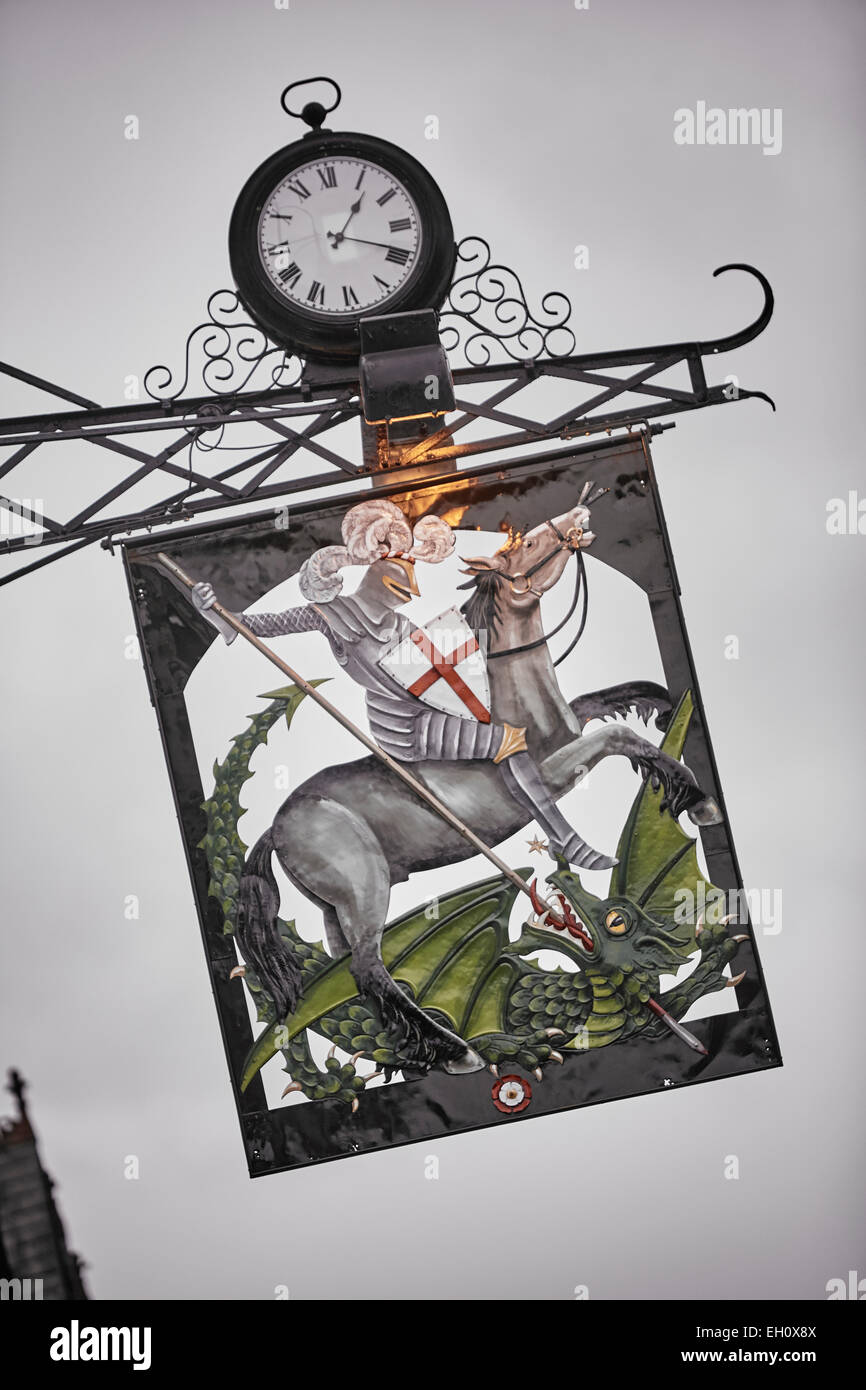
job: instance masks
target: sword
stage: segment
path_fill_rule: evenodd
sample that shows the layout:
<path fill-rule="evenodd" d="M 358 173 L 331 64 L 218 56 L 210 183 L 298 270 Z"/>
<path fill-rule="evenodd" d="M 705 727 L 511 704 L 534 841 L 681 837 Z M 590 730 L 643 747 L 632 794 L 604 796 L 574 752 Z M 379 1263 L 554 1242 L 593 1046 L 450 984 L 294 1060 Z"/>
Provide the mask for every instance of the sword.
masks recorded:
<path fill-rule="evenodd" d="M 310 698 L 321 707 L 419 797 L 480 854 L 487 858 L 519 891 L 528 897 L 535 908 L 535 891 L 511 867 L 444 803 L 404 766 L 390 756 L 323 694 L 274 652 L 231 611 L 216 601 L 211 606 L 216 614 L 259 651 Z M 648 1000 L 650 1006 L 675 1034 L 696 1051 L 706 1054 L 704 1046 L 653 1000 Z M 164 552 L 157 552 L 156 560 L 184 586 L 191 591 L 197 582 Z"/>

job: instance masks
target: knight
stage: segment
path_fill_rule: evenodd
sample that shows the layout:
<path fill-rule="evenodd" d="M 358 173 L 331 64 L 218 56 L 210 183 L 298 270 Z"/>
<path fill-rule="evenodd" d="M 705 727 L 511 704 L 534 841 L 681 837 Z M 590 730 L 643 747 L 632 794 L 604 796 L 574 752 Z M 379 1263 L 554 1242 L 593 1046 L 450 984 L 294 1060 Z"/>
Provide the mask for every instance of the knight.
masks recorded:
<path fill-rule="evenodd" d="M 425 516 L 412 526 L 397 505 L 388 499 L 367 499 L 348 510 L 342 524 L 343 545 L 322 547 L 302 564 L 298 581 L 306 604 L 275 613 L 237 615 L 252 633 L 264 639 L 317 630 L 324 635 L 338 664 L 366 691 L 366 706 L 371 735 L 385 752 L 400 762 L 486 760 L 498 765 L 506 791 L 547 834 L 551 852 L 586 870 L 609 868 L 616 862 L 587 845 L 562 814 L 527 748 L 525 729 L 494 721 L 483 701 L 470 695 L 457 711 L 435 707 L 418 682 L 417 694 L 395 674 L 394 654 L 424 643 L 427 634 L 400 611 L 419 593 L 416 563 L 440 563 L 452 553 L 455 541 L 453 530 L 440 516 Z M 238 633 L 211 609 L 217 598 L 210 583 L 200 582 L 192 590 L 192 603 L 230 644 Z M 344 596 L 341 570 L 350 565 L 367 567 L 355 593 Z"/>

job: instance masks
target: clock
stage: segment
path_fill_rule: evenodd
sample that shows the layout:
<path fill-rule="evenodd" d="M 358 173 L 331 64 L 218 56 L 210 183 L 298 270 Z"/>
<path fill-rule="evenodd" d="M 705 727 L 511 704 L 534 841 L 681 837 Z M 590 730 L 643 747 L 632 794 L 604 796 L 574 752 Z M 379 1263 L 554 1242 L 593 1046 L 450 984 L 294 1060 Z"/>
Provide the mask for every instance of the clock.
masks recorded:
<path fill-rule="evenodd" d="M 251 176 L 235 203 L 229 230 L 230 265 L 241 302 L 258 325 L 278 344 L 315 360 L 337 362 L 358 358 L 360 351 L 359 323 L 362 317 L 438 307 L 451 284 L 456 254 L 451 218 L 441 190 L 421 164 L 401 148 L 371 135 L 316 129 L 267 159 Z"/>

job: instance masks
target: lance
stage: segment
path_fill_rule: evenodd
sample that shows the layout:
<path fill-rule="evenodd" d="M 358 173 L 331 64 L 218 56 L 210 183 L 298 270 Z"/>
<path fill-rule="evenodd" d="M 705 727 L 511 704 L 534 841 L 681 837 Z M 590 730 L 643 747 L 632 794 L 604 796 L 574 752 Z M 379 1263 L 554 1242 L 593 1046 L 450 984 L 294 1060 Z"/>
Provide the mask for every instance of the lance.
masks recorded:
<path fill-rule="evenodd" d="M 388 754 L 311 683 L 296 671 L 246 626 L 240 618 L 216 600 L 211 606 L 215 613 L 253 646 L 380 761 L 479 853 L 485 857 L 522 893 L 529 897 L 536 912 L 540 909 L 555 918 L 557 914 L 549 905 L 541 901 L 534 884 L 528 884 L 458 816 L 403 765 Z M 651 999 L 650 1006 L 675 1034 L 695 1050 L 706 1055 L 703 1045 Z M 191 591 L 197 582 L 164 552 L 157 552 L 156 560 L 184 586 Z M 563 926 L 579 932 L 579 924 L 560 920 Z"/>
<path fill-rule="evenodd" d="M 655 1015 L 661 1019 L 670 1030 L 693 1050 L 703 1055 L 708 1055 L 707 1050 L 702 1043 L 654 999 L 650 997 L 647 1002 L 648 1006 Z"/>

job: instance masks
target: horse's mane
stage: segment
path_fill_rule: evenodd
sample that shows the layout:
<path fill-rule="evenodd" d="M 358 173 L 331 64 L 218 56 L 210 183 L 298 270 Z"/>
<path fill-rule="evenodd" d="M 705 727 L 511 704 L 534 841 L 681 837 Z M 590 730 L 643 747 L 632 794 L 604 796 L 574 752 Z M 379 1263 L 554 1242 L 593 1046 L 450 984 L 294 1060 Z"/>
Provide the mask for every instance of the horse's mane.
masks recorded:
<path fill-rule="evenodd" d="M 492 638 L 498 626 L 500 619 L 500 581 L 496 572 L 491 570 L 482 569 L 473 573 L 469 582 L 464 587 L 474 590 L 462 605 L 460 610 L 464 615 L 469 626 L 477 636 L 484 631 Z"/>

